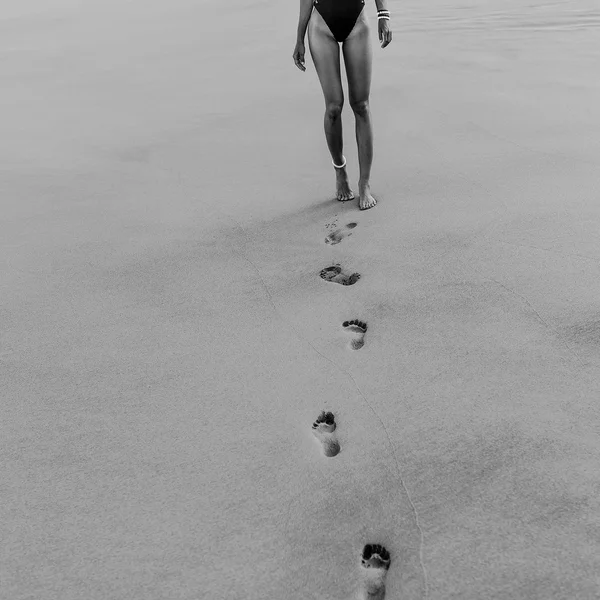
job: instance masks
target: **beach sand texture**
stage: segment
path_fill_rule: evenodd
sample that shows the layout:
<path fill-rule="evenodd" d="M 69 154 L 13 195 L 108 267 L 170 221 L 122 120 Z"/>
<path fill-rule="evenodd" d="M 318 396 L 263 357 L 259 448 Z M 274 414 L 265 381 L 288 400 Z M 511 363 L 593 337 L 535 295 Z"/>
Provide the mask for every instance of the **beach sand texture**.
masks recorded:
<path fill-rule="evenodd" d="M 379 205 L 368 212 L 333 200 L 334 177 L 322 130 L 323 99 L 309 54 L 304 74 L 292 62 L 299 3 L 199 0 L 25 0 L 0 9 L 2 91 L 0 95 L 1 411 L 2 474 L 0 596 L 12 600 L 342 600 L 360 597 L 364 576 L 360 559 L 364 544 L 382 544 L 391 554 L 387 600 L 590 600 L 600 597 L 600 90 L 600 8 L 595 0 L 564 2 L 533 0 L 389 0 L 395 40 L 383 51 L 375 44 L 371 106 L 376 136 L 372 188 Z M 311 426 L 324 410 L 335 414 L 335 449 L 329 457 Z M 354 189 L 358 173 L 353 118 L 347 103 L 344 110 L 345 152 Z M 321 270 L 333 266 L 361 275 L 350 287 L 320 278 Z M 342 326 L 355 319 L 369 327 L 365 333 Z M 373 26 L 376 5 L 366 3 Z"/>

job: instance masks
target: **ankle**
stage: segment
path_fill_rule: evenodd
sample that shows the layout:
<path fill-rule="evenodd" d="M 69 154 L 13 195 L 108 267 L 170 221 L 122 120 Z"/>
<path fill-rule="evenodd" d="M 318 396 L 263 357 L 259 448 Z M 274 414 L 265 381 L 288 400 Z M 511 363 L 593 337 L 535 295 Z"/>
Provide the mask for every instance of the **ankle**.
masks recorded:
<path fill-rule="evenodd" d="M 341 170 L 345 169 L 346 165 L 346 159 L 342 153 L 341 158 L 342 159 L 338 162 L 334 161 L 336 160 L 332 160 L 333 167 L 337 170 Z"/>

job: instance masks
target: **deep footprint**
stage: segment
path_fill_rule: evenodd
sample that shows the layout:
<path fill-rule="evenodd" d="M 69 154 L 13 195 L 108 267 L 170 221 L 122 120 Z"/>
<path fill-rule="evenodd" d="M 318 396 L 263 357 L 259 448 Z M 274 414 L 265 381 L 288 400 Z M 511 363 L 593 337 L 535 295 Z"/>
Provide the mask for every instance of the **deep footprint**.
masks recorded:
<path fill-rule="evenodd" d="M 367 324 L 357 319 L 350 321 L 346 321 L 342 324 L 345 330 L 353 334 L 353 338 L 350 344 L 352 349 L 357 350 L 363 347 L 364 343 L 364 337 L 367 330 Z"/>
<path fill-rule="evenodd" d="M 312 426 L 313 433 L 321 445 L 324 455 L 328 457 L 335 457 L 340 451 L 340 446 L 337 440 L 335 433 L 336 426 L 334 416 L 331 412 L 322 411 Z"/>
<path fill-rule="evenodd" d="M 386 548 L 378 544 L 368 544 L 364 547 L 361 559 L 361 564 L 363 569 L 362 580 L 362 598 L 372 600 L 383 600 L 385 596 L 385 579 L 391 562 L 390 555 Z"/>
<path fill-rule="evenodd" d="M 343 274 L 340 265 L 336 265 L 323 269 L 320 273 L 320 277 L 325 280 L 347 286 L 355 284 L 360 278 L 360 273 L 354 273 L 350 275 Z"/>
<path fill-rule="evenodd" d="M 340 243 L 344 237 L 351 235 L 351 230 L 357 226 L 357 223 L 354 222 L 347 224 L 344 228 L 336 229 L 325 238 L 325 243 L 333 245 Z"/>

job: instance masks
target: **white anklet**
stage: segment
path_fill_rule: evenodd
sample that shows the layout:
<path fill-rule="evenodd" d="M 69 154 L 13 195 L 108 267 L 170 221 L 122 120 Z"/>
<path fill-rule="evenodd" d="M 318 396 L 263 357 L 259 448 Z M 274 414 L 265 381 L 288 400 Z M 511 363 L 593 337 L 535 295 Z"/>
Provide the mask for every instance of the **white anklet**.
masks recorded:
<path fill-rule="evenodd" d="M 345 167 L 346 165 L 346 160 L 344 156 L 342 156 L 343 160 L 343 163 L 340 165 L 336 165 L 334 161 L 332 159 L 332 163 L 335 168 L 340 169 Z"/>

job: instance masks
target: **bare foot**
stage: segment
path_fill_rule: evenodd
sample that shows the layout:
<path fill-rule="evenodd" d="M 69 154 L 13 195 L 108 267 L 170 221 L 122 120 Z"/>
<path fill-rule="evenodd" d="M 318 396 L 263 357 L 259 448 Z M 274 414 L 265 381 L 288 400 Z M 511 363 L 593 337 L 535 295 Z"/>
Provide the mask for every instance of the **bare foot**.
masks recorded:
<path fill-rule="evenodd" d="M 360 210 L 366 210 L 375 206 L 377 202 L 370 192 L 370 186 L 368 182 L 365 183 L 359 182 L 359 206 Z"/>
<path fill-rule="evenodd" d="M 354 194 L 350 187 L 347 172 L 345 167 L 341 168 L 335 168 L 336 174 L 336 194 L 337 200 L 343 202 L 351 200 L 354 198 Z"/>

